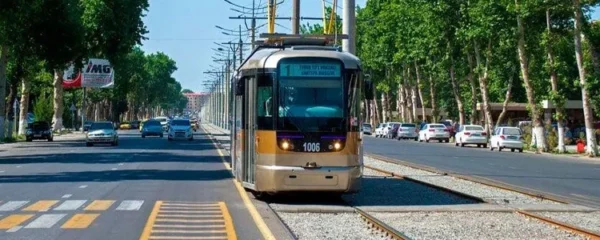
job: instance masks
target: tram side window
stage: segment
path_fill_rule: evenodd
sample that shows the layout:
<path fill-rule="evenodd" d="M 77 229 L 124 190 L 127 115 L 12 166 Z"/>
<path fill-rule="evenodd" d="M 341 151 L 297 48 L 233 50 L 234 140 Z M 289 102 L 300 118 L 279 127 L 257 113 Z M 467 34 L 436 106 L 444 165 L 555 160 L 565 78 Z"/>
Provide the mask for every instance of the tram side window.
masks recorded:
<path fill-rule="evenodd" d="M 259 77 L 257 84 L 257 99 L 256 103 L 257 115 L 257 121 L 258 129 L 265 130 L 269 130 L 273 129 L 273 95 L 272 82 L 269 77 Z"/>

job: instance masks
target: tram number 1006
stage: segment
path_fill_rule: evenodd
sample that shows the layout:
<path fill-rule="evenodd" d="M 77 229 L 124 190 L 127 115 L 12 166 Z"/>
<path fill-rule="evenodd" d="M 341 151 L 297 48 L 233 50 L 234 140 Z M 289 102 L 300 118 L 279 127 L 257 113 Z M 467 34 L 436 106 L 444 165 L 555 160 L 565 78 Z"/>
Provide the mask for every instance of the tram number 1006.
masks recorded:
<path fill-rule="evenodd" d="M 304 143 L 303 146 L 304 151 L 307 152 L 320 152 L 320 143 Z"/>

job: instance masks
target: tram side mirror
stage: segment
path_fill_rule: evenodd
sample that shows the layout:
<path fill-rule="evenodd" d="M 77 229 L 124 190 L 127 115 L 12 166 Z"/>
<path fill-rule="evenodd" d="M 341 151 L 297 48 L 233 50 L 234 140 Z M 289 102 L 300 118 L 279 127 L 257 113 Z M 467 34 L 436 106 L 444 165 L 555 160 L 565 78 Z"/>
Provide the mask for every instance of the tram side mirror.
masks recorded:
<path fill-rule="evenodd" d="M 243 79 L 237 79 L 235 87 L 235 95 L 238 96 L 244 95 L 244 83 Z"/>
<path fill-rule="evenodd" d="M 374 98 L 374 86 L 372 81 L 370 80 L 366 80 L 365 83 L 365 99 L 368 100 L 373 100 Z"/>

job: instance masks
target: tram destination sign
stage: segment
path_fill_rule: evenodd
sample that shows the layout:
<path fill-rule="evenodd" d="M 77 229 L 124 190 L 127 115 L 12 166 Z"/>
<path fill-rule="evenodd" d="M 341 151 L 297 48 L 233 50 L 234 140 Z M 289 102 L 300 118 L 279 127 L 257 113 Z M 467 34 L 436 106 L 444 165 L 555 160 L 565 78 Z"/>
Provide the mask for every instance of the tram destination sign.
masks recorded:
<path fill-rule="evenodd" d="M 341 65 L 334 63 L 282 63 L 280 66 L 280 76 L 283 77 L 321 77 L 341 77 Z"/>

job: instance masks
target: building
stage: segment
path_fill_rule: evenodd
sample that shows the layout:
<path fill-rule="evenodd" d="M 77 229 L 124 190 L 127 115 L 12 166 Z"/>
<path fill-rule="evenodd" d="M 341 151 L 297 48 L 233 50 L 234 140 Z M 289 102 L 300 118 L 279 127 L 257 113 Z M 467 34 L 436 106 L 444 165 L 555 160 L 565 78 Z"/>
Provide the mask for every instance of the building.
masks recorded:
<path fill-rule="evenodd" d="M 184 93 L 184 96 L 186 96 L 188 100 L 188 102 L 186 108 L 187 111 L 196 112 L 200 112 L 200 111 L 202 107 L 203 99 L 204 97 L 208 95 L 204 93 Z"/>

